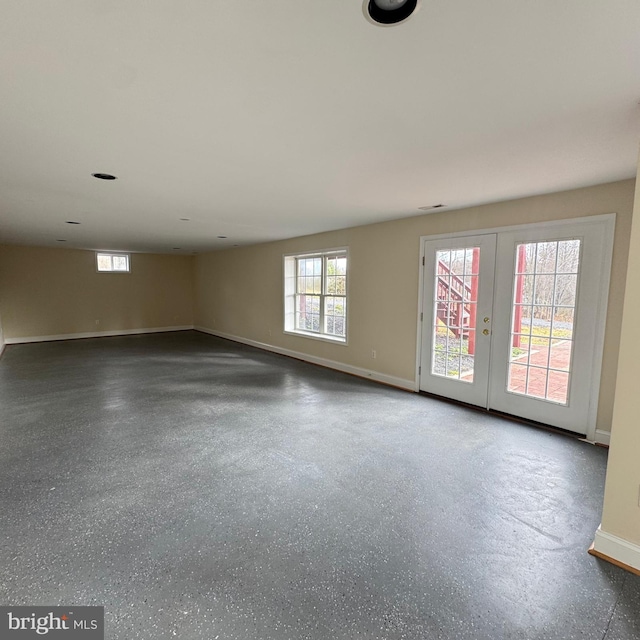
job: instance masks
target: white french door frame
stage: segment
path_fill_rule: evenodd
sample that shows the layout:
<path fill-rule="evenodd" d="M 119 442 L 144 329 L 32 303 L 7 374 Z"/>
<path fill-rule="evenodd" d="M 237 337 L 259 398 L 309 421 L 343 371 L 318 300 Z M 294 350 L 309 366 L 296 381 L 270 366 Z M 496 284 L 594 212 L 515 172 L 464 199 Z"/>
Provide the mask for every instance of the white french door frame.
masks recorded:
<path fill-rule="evenodd" d="M 506 226 L 455 232 L 420 237 L 417 331 L 415 377 L 415 391 L 419 393 L 421 386 L 421 362 L 423 346 L 423 323 L 430 320 L 423 317 L 424 305 L 424 267 L 426 243 L 434 240 L 451 239 L 528 230 L 553 229 L 568 225 L 595 223 L 602 224 L 604 231 L 602 242 L 602 262 L 600 271 L 594 347 L 591 362 L 592 373 L 589 394 L 590 399 L 588 412 L 586 438 L 589 442 L 605 441 L 607 437 L 599 438 L 596 428 L 597 413 L 601 378 L 606 322 L 616 214 L 611 213 L 599 215 Z"/>

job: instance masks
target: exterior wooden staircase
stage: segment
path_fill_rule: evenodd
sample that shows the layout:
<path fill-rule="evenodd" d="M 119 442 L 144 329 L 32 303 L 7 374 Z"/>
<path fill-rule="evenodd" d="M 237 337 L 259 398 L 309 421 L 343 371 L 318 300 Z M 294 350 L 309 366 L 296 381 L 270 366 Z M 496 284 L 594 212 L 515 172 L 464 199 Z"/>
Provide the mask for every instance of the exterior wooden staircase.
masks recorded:
<path fill-rule="evenodd" d="M 463 279 L 451 272 L 450 268 L 443 261 L 438 261 L 437 268 L 437 317 L 453 334 L 457 338 L 468 339 L 471 314 L 469 301 L 473 299 L 471 287 L 465 284 Z"/>

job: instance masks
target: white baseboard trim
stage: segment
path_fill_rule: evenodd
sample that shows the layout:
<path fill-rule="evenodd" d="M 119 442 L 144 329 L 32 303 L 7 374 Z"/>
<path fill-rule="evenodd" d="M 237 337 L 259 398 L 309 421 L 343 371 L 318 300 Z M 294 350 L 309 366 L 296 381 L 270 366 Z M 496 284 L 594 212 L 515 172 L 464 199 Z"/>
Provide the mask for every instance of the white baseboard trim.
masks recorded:
<path fill-rule="evenodd" d="M 602 530 L 600 525 L 596 532 L 593 547 L 593 554 L 606 560 L 612 561 L 616 564 L 624 566 L 635 572 L 640 572 L 640 546 L 635 544 Z"/>
<path fill-rule="evenodd" d="M 611 434 L 609 432 L 598 429 L 596 429 L 595 436 L 595 443 L 602 445 L 609 446 Z"/>
<path fill-rule="evenodd" d="M 5 338 L 5 344 L 16 344 L 40 342 L 69 340 L 90 338 L 109 337 L 131 335 L 168 332 L 190 330 L 194 329 L 193 325 L 185 325 L 183 326 L 178 326 L 151 328 L 145 328 L 125 330 L 119 330 L 96 332 L 88 332 L 68 334 L 61 334 L 45 336 L 34 336 L 15 338 Z"/>
<path fill-rule="evenodd" d="M 272 352 L 336 370 L 406 390 L 415 391 L 415 381 L 401 378 L 331 360 L 310 355 L 305 353 L 283 348 L 210 329 L 197 325 L 193 328 L 198 331 Z"/>

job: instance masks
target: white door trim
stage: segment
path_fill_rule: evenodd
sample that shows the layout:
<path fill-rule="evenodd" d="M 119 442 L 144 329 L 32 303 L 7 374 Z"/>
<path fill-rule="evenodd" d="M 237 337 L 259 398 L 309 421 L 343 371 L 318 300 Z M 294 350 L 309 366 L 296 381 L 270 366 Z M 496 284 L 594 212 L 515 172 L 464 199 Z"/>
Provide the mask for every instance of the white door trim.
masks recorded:
<path fill-rule="evenodd" d="M 600 387 L 602 376 L 602 367 L 609 295 L 615 228 L 615 213 L 608 216 L 603 216 L 604 228 L 604 235 L 602 241 L 602 261 L 599 286 L 600 290 L 596 323 L 595 339 L 594 343 L 595 347 L 592 356 L 592 382 L 590 392 L 591 401 L 589 409 L 586 439 L 591 442 L 602 442 L 602 438 L 597 437 L 597 430 L 596 426 Z"/>
<path fill-rule="evenodd" d="M 415 374 L 415 391 L 420 392 L 420 372 L 422 348 L 422 315 L 424 304 L 424 263 L 426 242 L 439 239 L 472 236 L 530 229 L 548 228 L 585 223 L 603 223 L 604 231 L 602 260 L 598 299 L 597 324 L 592 361 L 593 372 L 590 388 L 591 401 L 589 407 L 586 441 L 596 442 L 596 424 L 602 368 L 603 354 L 610 281 L 616 213 L 608 213 L 599 215 L 523 224 L 430 235 L 420 237 L 420 244 L 417 325 L 417 343 Z"/>
<path fill-rule="evenodd" d="M 495 227 L 469 230 L 423 236 L 419 237 L 423 248 L 424 240 L 435 240 L 443 238 L 449 238 L 462 237 L 472 235 L 495 234 L 503 232 L 541 228 L 548 227 L 563 226 L 569 224 L 579 224 L 591 222 L 606 222 L 611 220 L 615 221 L 617 213 L 613 212 L 611 213 L 556 220 L 510 225 Z"/>

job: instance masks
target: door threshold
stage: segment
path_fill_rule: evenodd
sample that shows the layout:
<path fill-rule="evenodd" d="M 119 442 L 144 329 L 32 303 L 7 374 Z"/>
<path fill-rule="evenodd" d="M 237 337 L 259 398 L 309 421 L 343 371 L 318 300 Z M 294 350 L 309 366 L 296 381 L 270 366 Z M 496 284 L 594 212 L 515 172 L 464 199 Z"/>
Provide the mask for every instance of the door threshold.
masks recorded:
<path fill-rule="evenodd" d="M 470 409 L 509 421 L 541 429 L 545 431 L 572 438 L 586 441 L 586 434 L 581 434 L 554 426 L 499 411 L 478 406 L 424 391 L 420 390 L 419 394 L 430 398 Z"/>

